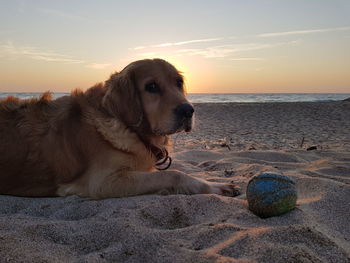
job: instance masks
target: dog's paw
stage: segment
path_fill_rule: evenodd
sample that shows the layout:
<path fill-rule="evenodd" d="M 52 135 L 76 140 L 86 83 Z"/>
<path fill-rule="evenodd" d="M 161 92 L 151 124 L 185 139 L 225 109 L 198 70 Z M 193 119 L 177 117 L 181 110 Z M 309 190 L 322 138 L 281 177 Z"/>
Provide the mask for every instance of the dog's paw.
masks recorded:
<path fill-rule="evenodd" d="M 231 183 L 210 183 L 210 190 L 212 191 L 211 193 L 232 197 L 237 196 L 241 194 L 240 189 L 239 187 Z"/>

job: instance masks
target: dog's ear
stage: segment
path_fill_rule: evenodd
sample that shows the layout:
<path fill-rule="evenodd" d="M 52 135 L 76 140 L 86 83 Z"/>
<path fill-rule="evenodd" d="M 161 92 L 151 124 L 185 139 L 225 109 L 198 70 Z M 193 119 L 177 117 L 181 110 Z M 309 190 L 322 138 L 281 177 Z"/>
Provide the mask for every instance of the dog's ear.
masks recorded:
<path fill-rule="evenodd" d="M 132 71 L 124 69 L 122 72 L 113 74 L 110 79 L 106 81 L 105 85 L 107 89 L 104 97 L 102 103 L 103 107 L 108 111 L 108 113 L 120 119 L 129 127 L 137 127 L 141 122 L 143 118 L 143 111 L 139 93 L 136 84 L 135 77 Z"/>

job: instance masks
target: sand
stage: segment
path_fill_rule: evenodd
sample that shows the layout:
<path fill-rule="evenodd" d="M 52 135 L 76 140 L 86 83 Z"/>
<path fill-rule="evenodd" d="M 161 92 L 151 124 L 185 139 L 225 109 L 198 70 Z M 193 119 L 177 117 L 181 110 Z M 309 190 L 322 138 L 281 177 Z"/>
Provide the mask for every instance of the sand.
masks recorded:
<path fill-rule="evenodd" d="M 225 182 L 233 181 L 241 187 L 243 193 L 236 198 L 213 195 L 170 195 L 166 196 L 150 195 L 93 201 L 73 196 L 65 198 L 23 198 L 0 195 L 0 262 L 266 262 L 270 263 L 281 262 L 350 262 L 350 102 L 335 102 L 309 103 L 257 103 L 195 104 L 197 122 L 195 130 L 189 134 L 182 134 L 174 137 L 173 168 L 207 180 Z M 248 211 L 245 190 L 248 182 L 252 177 L 266 171 L 272 171 L 293 177 L 297 183 L 298 197 L 297 208 L 282 216 L 261 219 Z M 306 150 L 315 145 L 317 150 Z"/>

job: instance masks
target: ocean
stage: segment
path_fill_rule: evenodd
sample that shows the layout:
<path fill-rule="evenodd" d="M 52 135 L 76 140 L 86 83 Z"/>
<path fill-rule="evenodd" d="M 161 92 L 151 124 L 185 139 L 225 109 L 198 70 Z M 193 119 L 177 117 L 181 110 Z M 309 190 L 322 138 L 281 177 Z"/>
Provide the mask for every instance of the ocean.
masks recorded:
<path fill-rule="evenodd" d="M 249 102 L 247 103 L 254 102 L 306 102 L 329 101 L 339 101 L 350 97 L 350 93 L 241 93 L 219 94 L 197 94 L 193 94 L 189 93 L 188 96 L 189 100 L 193 103 L 219 103 L 238 102 L 242 103 Z M 21 98 L 27 98 L 40 96 L 41 93 L 16 93 L 0 92 L 0 99 L 9 96 L 15 96 Z M 52 93 L 54 99 L 68 94 L 70 93 Z"/>
<path fill-rule="evenodd" d="M 189 94 L 189 101 L 196 103 L 206 102 L 215 103 L 238 102 L 295 102 L 306 102 L 329 101 L 337 101 L 345 99 L 350 97 L 350 93 L 288 93 L 233 93 L 229 94 Z"/>

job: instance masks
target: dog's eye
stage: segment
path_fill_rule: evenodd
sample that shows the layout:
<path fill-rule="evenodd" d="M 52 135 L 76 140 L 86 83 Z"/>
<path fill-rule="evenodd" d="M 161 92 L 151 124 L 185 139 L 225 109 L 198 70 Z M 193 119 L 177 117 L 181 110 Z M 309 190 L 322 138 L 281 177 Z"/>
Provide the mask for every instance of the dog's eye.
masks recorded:
<path fill-rule="evenodd" d="M 151 82 L 153 83 L 146 84 L 145 89 L 147 92 L 154 93 L 158 93 L 160 92 L 160 88 L 155 82 Z"/>
<path fill-rule="evenodd" d="M 180 89 L 184 88 L 183 87 L 183 80 L 182 79 L 178 79 L 177 82 L 177 87 Z"/>

